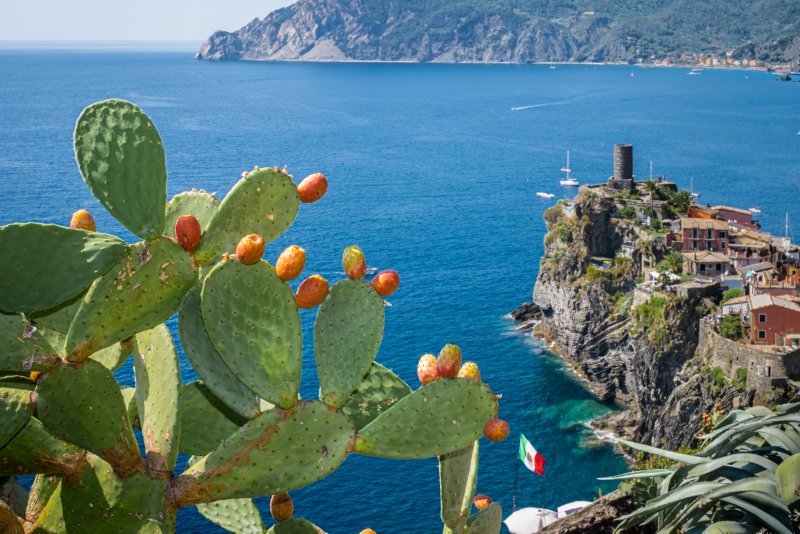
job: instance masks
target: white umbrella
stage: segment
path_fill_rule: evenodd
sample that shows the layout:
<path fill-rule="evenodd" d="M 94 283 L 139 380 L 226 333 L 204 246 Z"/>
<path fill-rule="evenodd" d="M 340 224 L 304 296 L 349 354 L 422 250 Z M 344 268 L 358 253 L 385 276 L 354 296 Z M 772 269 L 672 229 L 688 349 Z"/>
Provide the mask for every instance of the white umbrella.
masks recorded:
<path fill-rule="evenodd" d="M 537 532 L 542 528 L 556 521 L 559 518 L 557 512 L 551 510 L 540 508 L 527 507 L 516 511 L 503 521 L 512 534 L 532 534 Z"/>
<path fill-rule="evenodd" d="M 563 505 L 558 507 L 557 511 L 558 513 L 558 517 L 561 518 L 565 517 L 582 509 L 592 504 L 592 502 L 588 501 L 575 501 Z"/>

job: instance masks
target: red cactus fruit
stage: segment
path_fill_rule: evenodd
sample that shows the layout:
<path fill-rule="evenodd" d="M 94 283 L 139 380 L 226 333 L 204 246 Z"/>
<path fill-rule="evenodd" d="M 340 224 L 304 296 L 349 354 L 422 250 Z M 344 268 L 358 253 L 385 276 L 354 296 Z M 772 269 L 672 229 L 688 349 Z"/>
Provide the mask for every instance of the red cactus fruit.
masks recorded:
<path fill-rule="evenodd" d="M 417 370 L 418 377 L 421 383 L 424 385 L 440 379 L 436 357 L 431 354 L 424 354 L 420 359 L 418 363 Z"/>
<path fill-rule="evenodd" d="M 276 270 L 278 275 L 281 279 L 286 281 L 295 279 L 300 275 L 305 265 L 306 259 L 306 251 L 302 248 L 296 245 L 291 245 L 282 252 L 276 263 Z"/>
<path fill-rule="evenodd" d="M 279 493 L 272 496 L 270 500 L 270 511 L 275 521 L 280 522 L 291 518 L 293 514 L 293 503 L 292 499 L 288 493 Z"/>
<path fill-rule="evenodd" d="M 309 175 L 300 182 L 298 189 L 300 200 L 305 203 L 312 203 L 317 201 L 326 193 L 328 186 L 328 182 L 325 176 L 321 173 L 314 173 Z"/>
<path fill-rule="evenodd" d="M 31 371 L 29 375 L 30 380 L 34 382 L 37 382 L 42 373 L 38 371 Z"/>
<path fill-rule="evenodd" d="M 377 274 L 373 279 L 371 283 L 372 286 L 379 295 L 383 297 L 389 296 L 395 292 L 399 286 L 400 282 L 399 274 L 393 270 L 384 270 Z"/>
<path fill-rule="evenodd" d="M 509 424 L 505 421 L 498 418 L 494 418 L 485 424 L 483 431 L 484 436 L 491 441 L 498 442 L 504 440 L 508 435 L 510 431 Z"/>
<path fill-rule="evenodd" d="M 457 376 L 460 378 L 468 379 L 474 382 L 480 382 L 480 372 L 478 367 L 476 363 L 469 361 L 462 364 Z"/>
<path fill-rule="evenodd" d="M 257 234 L 249 234 L 240 240 L 236 248 L 236 257 L 243 265 L 251 265 L 260 261 L 263 256 L 265 249 L 265 244 L 261 236 Z"/>
<path fill-rule="evenodd" d="M 311 309 L 322 303 L 328 294 L 329 290 L 329 285 L 327 279 L 315 274 L 304 280 L 297 289 L 295 297 L 296 303 L 299 308 Z"/>
<path fill-rule="evenodd" d="M 352 279 L 362 279 L 366 273 L 366 263 L 364 254 L 358 246 L 353 245 L 344 249 L 342 260 L 343 269 L 347 276 Z"/>
<path fill-rule="evenodd" d="M 452 378 L 457 376 L 461 365 L 461 351 L 458 346 L 450 344 L 446 344 L 440 351 L 437 362 L 439 375 L 443 378 Z"/>
<path fill-rule="evenodd" d="M 369 528 L 361 530 L 359 534 L 378 534 L 373 529 Z"/>
<path fill-rule="evenodd" d="M 94 219 L 88 211 L 84 209 L 80 209 L 73 214 L 70 223 L 69 227 L 73 229 L 81 229 L 89 231 L 96 231 L 96 224 Z"/>
<path fill-rule="evenodd" d="M 199 223 L 195 217 L 191 215 L 181 215 L 176 221 L 174 229 L 175 237 L 179 244 L 189 253 L 193 253 L 199 243 L 202 231 Z"/>
<path fill-rule="evenodd" d="M 475 506 L 478 510 L 482 510 L 492 503 L 492 499 L 485 495 L 481 494 L 475 496 L 473 502 Z"/>

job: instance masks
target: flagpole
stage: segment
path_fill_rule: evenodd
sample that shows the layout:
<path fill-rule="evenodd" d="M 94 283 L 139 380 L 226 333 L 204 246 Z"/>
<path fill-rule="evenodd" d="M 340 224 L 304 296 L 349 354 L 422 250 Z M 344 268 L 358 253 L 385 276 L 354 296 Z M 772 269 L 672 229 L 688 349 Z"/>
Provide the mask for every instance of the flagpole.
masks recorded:
<path fill-rule="evenodd" d="M 512 501 L 512 513 L 517 511 L 516 510 L 516 504 L 517 486 L 519 467 L 519 462 L 520 464 L 519 458 L 516 464 L 514 483 L 514 487 Z"/>

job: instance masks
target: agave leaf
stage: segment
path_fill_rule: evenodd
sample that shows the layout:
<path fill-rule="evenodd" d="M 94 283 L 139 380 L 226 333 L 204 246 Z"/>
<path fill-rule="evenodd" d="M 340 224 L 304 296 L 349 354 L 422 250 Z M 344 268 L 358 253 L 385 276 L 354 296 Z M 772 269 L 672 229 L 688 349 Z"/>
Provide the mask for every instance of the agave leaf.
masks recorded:
<path fill-rule="evenodd" d="M 652 469 L 654 470 L 631 471 L 618 475 L 607 477 L 601 477 L 597 480 L 605 480 L 609 481 L 614 480 L 624 480 L 642 478 L 664 477 L 673 473 L 676 469 Z"/>
<path fill-rule="evenodd" d="M 735 497 L 727 497 L 720 499 L 723 501 L 733 505 L 742 510 L 746 511 L 760 520 L 763 524 L 769 528 L 773 534 L 792 534 L 792 530 L 787 525 L 784 521 L 763 510 L 758 506 L 752 504 L 743 499 Z M 787 510 L 786 517 L 787 522 L 789 516 Z"/>
<path fill-rule="evenodd" d="M 778 464 L 760 455 L 747 453 L 738 453 L 714 459 L 690 469 L 687 474 L 688 477 L 699 477 L 712 473 L 719 468 L 723 466 L 731 466 L 741 469 L 741 466 L 732 465 L 739 463 L 750 463 L 755 464 L 770 472 L 774 472 Z"/>
<path fill-rule="evenodd" d="M 617 439 L 617 441 L 631 448 L 670 459 L 687 464 L 699 464 L 709 461 L 708 458 L 684 454 L 679 453 L 646 445 L 633 442 L 622 439 Z"/>

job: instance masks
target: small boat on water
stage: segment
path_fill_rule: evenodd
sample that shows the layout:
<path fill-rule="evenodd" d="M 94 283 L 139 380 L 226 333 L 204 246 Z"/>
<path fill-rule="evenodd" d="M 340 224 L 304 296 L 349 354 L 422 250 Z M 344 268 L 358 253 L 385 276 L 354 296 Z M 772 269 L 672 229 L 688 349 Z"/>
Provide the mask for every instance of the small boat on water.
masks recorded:
<path fill-rule="evenodd" d="M 571 177 L 570 158 L 570 154 L 567 150 L 567 155 L 566 166 L 561 168 L 561 171 L 565 173 L 565 176 L 559 181 L 560 185 L 565 186 L 574 187 L 579 185 L 579 181 Z"/>
<path fill-rule="evenodd" d="M 551 193 L 542 192 L 538 192 L 535 194 L 539 197 L 547 199 L 551 199 L 554 198 L 555 195 Z"/>
<path fill-rule="evenodd" d="M 760 208 L 756 207 L 754 207 L 747 210 L 754 214 L 756 214 L 761 213 L 761 212 Z"/>
<path fill-rule="evenodd" d="M 698 76 L 702 74 L 702 69 L 697 68 L 693 68 L 690 72 L 687 73 L 687 75 L 692 76 Z"/>
<path fill-rule="evenodd" d="M 557 68 L 555 65 L 551 64 L 549 67 L 549 69 L 554 70 Z"/>

